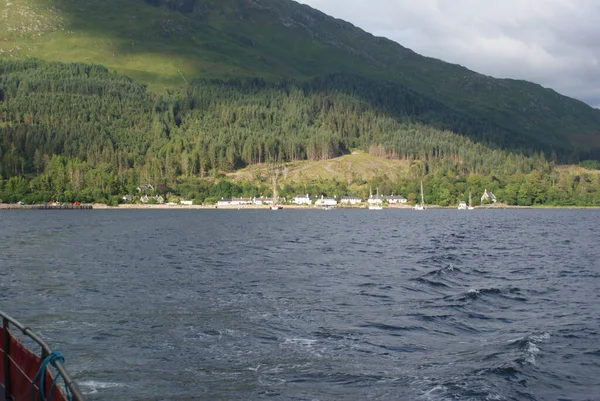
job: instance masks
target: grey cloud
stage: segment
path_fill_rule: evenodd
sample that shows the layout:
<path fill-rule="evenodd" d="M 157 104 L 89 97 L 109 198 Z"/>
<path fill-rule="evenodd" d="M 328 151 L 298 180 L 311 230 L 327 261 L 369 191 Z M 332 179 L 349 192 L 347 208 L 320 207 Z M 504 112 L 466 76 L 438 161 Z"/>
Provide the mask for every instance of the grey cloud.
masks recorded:
<path fill-rule="evenodd" d="M 344 19 L 378 36 L 385 36 L 421 54 L 459 64 L 481 73 L 501 78 L 525 79 L 552 88 L 561 93 L 584 101 L 592 105 L 600 105 L 600 23 L 600 4 L 595 0 L 505 0 L 501 2 L 473 0 L 344 0 L 303 0 L 300 1 L 335 17 Z"/>

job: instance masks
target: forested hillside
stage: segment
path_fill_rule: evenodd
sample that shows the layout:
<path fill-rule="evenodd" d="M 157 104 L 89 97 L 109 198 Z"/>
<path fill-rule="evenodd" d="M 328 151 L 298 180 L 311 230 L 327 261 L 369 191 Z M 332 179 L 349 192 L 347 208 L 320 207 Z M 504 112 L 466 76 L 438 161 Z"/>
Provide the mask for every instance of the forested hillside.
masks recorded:
<path fill-rule="evenodd" d="M 467 191 L 479 192 L 486 188 L 493 190 L 509 204 L 600 204 L 598 174 L 562 173 L 555 169 L 553 161 L 539 152 L 503 150 L 485 137 L 496 135 L 492 128 L 481 127 L 440 104 L 395 84 L 344 75 L 334 75 L 297 83 L 290 80 L 274 83 L 253 79 L 227 81 L 201 80 L 191 83 L 187 88 L 164 95 L 148 93 L 145 86 L 100 66 L 29 61 L 0 63 L 0 200 L 12 202 L 20 201 L 35 202 L 57 199 L 65 201 L 102 201 L 115 203 L 121 195 L 136 194 L 138 185 L 151 183 L 161 195 L 171 193 L 194 199 L 198 202 L 234 195 L 258 196 L 270 193 L 268 180 L 260 176 L 247 183 L 222 183 L 223 173 L 258 164 L 325 160 L 357 150 L 381 157 L 405 161 L 409 167 L 404 174 L 375 177 L 369 182 L 358 175 L 348 182 L 282 182 L 282 193 L 289 195 L 309 187 L 314 194 L 333 193 L 343 195 L 374 184 L 398 193 L 415 194 L 415 184 L 422 179 L 429 181 L 428 196 L 431 203 L 451 204 L 464 197 Z M 462 127 L 473 139 L 451 132 Z"/>
<path fill-rule="evenodd" d="M 529 82 L 487 77 L 462 67 L 422 56 L 387 39 L 376 37 L 352 25 L 290 0 L 31 0 L 0 2 L 0 57 L 9 60 L 36 58 L 55 61 L 99 64 L 146 84 L 152 93 L 164 94 L 166 90 L 183 91 L 195 79 L 253 79 L 257 77 L 278 86 L 282 80 L 294 80 L 298 86 L 306 85 L 354 97 L 358 97 L 372 108 L 400 117 L 415 116 L 415 120 L 442 130 L 448 129 L 483 144 L 509 150 L 542 151 L 549 158 L 567 162 L 600 158 L 600 111 Z"/>

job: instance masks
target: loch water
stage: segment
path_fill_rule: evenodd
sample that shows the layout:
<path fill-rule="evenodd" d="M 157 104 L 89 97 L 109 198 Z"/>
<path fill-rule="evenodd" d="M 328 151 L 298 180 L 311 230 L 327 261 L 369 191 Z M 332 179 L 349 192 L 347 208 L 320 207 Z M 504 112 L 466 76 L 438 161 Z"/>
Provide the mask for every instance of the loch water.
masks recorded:
<path fill-rule="evenodd" d="M 0 211 L 0 309 L 30 326 L 65 356 L 67 368 L 90 400 L 600 400 L 600 210 L 380 210 L 285 210 L 158 210 Z"/>

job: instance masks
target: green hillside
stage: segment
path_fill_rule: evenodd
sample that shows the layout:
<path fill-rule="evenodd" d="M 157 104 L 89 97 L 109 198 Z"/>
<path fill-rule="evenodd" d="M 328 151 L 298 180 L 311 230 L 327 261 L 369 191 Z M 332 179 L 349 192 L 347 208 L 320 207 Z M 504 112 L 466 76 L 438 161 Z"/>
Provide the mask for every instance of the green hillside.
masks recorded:
<path fill-rule="evenodd" d="M 426 183 L 426 203 L 449 206 L 470 194 L 491 190 L 507 204 L 529 205 L 600 205 L 600 176 L 588 169 L 599 167 L 598 161 L 589 161 L 577 169 L 559 169 L 541 153 L 526 155 L 497 148 L 445 129 L 441 125 L 470 123 L 438 104 L 409 91 L 377 98 L 377 94 L 386 92 L 388 85 L 363 78 L 332 75 L 300 83 L 289 81 L 271 83 L 256 78 L 243 80 L 197 80 L 185 89 L 162 95 L 147 92 L 144 85 L 96 65 L 0 60 L 0 202 L 107 202 L 115 205 L 127 194 L 141 200 L 140 186 L 153 185 L 151 192 L 176 202 L 181 197 L 208 204 L 223 197 L 240 196 L 252 197 L 271 194 L 270 170 L 283 167 L 289 174 L 283 175 L 278 193 L 289 199 L 298 193 L 325 195 L 367 194 L 370 187 L 415 199 L 421 179 Z M 400 113 L 397 108 L 411 110 L 409 114 Z"/>
<path fill-rule="evenodd" d="M 362 86 L 349 85 L 347 81 L 359 77 L 383 86 L 388 89 L 383 95 L 367 94 L 365 100 L 396 116 L 418 115 L 418 120 L 465 135 L 476 141 L 492 146 L 515 150 L 542 150 L 551 158 L 553 152 L 562 160 L 600 158 L 600 112 L 580 102 L 534 84 L 522 81 L 494 79 L 442 61 L 424 57 L 389 40 L 375 37 L 345 22 L 289 0 L 13 0 L 0 3 L 0 57 L 9 60 L 36 58 L 53 61 L 99 64 L 147 84 L 150 90 L 156 92 L 184 87 L 197 78 L 220 78 L 260 77 L 276 83 L 282 78 L 292 78 L 300 82 L 333 74 L 341 74 L 346 78 L 337 90 L 352 96 L 362 96 Z M 419 110 L 395 105 L 399 98 L 409 97 Z"/>

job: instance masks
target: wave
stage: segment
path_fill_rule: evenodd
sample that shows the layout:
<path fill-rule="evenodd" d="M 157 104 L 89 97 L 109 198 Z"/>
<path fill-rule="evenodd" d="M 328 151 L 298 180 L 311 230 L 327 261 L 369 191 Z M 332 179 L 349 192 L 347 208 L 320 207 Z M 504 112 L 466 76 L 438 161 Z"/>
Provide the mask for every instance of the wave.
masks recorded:
<path fill-rule="evenodd" d="M 550 337 L 549 333 L 545 332 L 545 333 L 531 335 L 520 339 L 514 340 L 510 344 L 517 348 L 522 354 L 521 358 L 517 358 L 517 362 L 525 363 L 533 365 L 536 365 L 536 357 L 541 351 L 538 345 L 547 341 Z"/>
<path fill-rule="evenodd" d="M 86 381 L 82 381 L 78 382 L 78 384 L 84 394 L 97 394 L 101 390 L 122 387 L 126 387 L 126 385 L 121 383 L 109 382 L 98 381 L 92 380 L 88 380 Z"/>
<path fill-rule="evenodd" d="M 513 301 L 524 302 L 529 300 L 525 297 L 521 296 L 521 289 L 513 287 L 502 289 L 494 287 L 487 288 L 472 288 L 462 293 L 445 297 L 445 301 L 464 302 L 486 299 L 487 298 L 496 296 Z"/>
<path fill-rule="evenodd" d="M 423 276 L 442 276 L 450 274 L 455 274 L 462 273 L 462 270 L 452 265 L 448 265 L 441 268 L 434 270 L 430 271 Z"/>
<path fill-rule="evenodd" d="M 482 360 L 491 363 L 494 361 L 500 361 L 498 365 L 476 370 L 474 374 L 478 376 L 489 374 L 501 376 L 508 380 L 517 382 L 522 381 L 521 375 L 525 374 L 525 370 L 527 366 L 537 366 L 537 357 L 542 351 L 542 344 L 550 338 L 550 333 L 538 333 L 513 340 L 506 343 L 499 349 L 485 356 Z"/>
<path fill-rule="evenodd" d="M 381 323 L 366 323 L 359 326 L 365 328 L 374 328 L 385 331 L 397 332 L 400 331 L 426 331 L 425 327 L 417 326 L 402 326 L 392 325 Z"/>
<path fill-rule="evenodd" d="M 436 287 L 440 287 L 451 288 L 446 284 L 439 281 L 427 279 L 422 277 L 418 277 L 418 278 L 412 280 L 418 283 L 427 285 L 428 286 Z"/>

